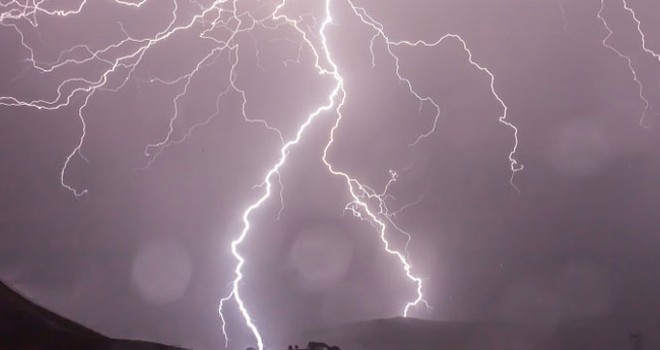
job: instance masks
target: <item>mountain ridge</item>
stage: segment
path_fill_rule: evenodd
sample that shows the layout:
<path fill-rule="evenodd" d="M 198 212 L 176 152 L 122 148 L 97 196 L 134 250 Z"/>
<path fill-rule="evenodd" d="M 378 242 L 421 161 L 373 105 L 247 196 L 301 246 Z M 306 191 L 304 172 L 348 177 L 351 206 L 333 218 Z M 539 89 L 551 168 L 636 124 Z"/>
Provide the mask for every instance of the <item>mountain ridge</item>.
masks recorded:
<path fill-rule="evenodd" d="M 644 348 L 655 349 L 660 342 L 658 323 L 653 322 L 643 325 L 635 324 L 632 329 L 627 327 L 630 323 L 607 316 L 564 320 L 552 326 L 524 325 L 511 322 L 487 321 L 441 321 L 398 317 L 361 321 L 340 325 L 326 329 L 305 332 L 304 337 L 338 345 L 341 349 L 352 350 L 428 350 L 432 349 L 449 350 L 590 350 L 625 350 L 630 348 L 629 335 L 640 332 L 644 335 Z"/>
<path fill-rule="evenodd" d="M 137 350 L 183 350 L 180 348 L 147 342 L 132 340 L 113 339 L 59 315 L 33 302 L 17 291 L 0 281 L 0 350 Z"/>

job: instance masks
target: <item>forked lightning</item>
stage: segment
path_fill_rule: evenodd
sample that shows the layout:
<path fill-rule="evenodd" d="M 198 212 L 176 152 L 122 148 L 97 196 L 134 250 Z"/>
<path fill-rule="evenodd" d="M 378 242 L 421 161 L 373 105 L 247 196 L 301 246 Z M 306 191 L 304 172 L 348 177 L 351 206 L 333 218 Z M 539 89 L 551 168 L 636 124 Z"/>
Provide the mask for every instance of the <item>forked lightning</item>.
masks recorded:
<path fill-rule="evenodd" d="M 394 70 L 399 81 L 421 105 L 430 105 L 435 113 L 431 128 L 409 143 L 411 148 L 433 134 L 438 126 L 440 107 L 433 98 L 423 95 L 401 71 L 401 61 L 395 50 L 403 47 L 438 46 L 446 42 L 454 42 L 466 53 L 469 63 L 487 76 L 491 92 L 501 106 L 500 122 L 512 131 L 513 146 L 508 155 L 511 171 L 510 185 L 516 189 L 514 177 L 523 167 L 516 158 L 518 143 L 518 128 L 507 119 L 508 107 L 498 93 L 494 73 L 475 60 L 464 39 L 456 34 L 447 34 L 434 41 L 391 39 L 383 24 L 352 0 L 315 0 L 322 8 L 323 17 L 318 19 L 310 14 L 295 17 L 286 14 L 289 7 L 293 7 L 292 0 L 282 0 L 272 3 L 256 2 L 258 9 L 241 9 L 242 0 L 193 1 L 160 1 L 159 6 L 171 6 L 169 22 L 153 36 L 139 37 L 132 35 L 119 23 L 124 37 L 98 50 L 83 44 L 64 50 L 54 62 L 42 62 L 28 39 L 27 30 L 39 31 L 41 17 L 68 17 L 90 15 L 84 11 L 92 2 L 83 0 L 72 8 L 57 8 L 56 1 L 38 0 L 0 2 L 0 25 L 14 30 L 19 37 L 32 69 L 45 74 L 68 72 L 73 68 L 92 62 L 100 65 L 95 78 L 83 78 L 73 73 L 63 79 L 50 97 L 27 99 L 11 96 L 0 96 L 0 106 L 26 107 L 44 110 L 56 110 L 75 105 L 82 132 L 77 144 L 64 160 L 60 175 L 60 185 L 77 197 L 85 195 L 87 190 L 68 183 L 67 170 L 75 157 L 85 159 L 82 152 L 87 134 L 86 111 L 89 101 L 102 92 L 118 92 L 132 79 L 141 80 L 135 73 L 147 53 L 176 34 L 185 31 L 194 32 L 202 39 L 213 43 L 214 47 L 188 72 L 174 79 L 152 78 L 145 81 L 150 84 L 163 84 L 177 93 L 172 101 L 173 110 L 166 133 L 161 140 L 147 145 L 144 151 L 147 160 L 143 169 L 148 168 L 168 147 L 186 141 L 197 128 L 203 127 L 219 114 L 221 102 L 226 95 L 233 93 L 240 96 L 242 116 L 246 122 L 261 124 L 264 129 L 277 134 L 281 143 L 278 159 L 267 171 L 258 187 L 263 192 L 242 214 L 242 230 L 231 243 L 230 252 L 237 261 L 228 294 L 220 300 L 219 310 L 226 347 L 230 341 L 224 309 L 230 303 L 236 304 L 245 325 L 253 336 L 260 350 L 265 349 L 265 343 L 253 316 L 241 293 L 246 258 L 239 250 L 250 233 L 254 214 L 270 198 L 277 187 L 281 188 L 280 170 L 285 166 L 292 151 L 303 139 L 308 128 L 318 119 L 324 117 L 334 118 L 324 150 L 319 157 L 331 174 L 343 180 L 348 194 L 348 203 L 345 208 L 356 217 L 370 223 L 376 229 L 382 249 L 399 262 L 403 273 L 414 287 L 415 294 L 401 305 L 401 315 L 408 316 L 416 306 L 430 307 L 423 295 L 423 279 L 415 274 L 407 250 L 412 235 L 395 223 L 395 215 L 401 210 L 416 203 L 411 203 L 394 212 L 388 208 L 388 191 L 400 175 L 393 169 L 390 179 L 381 190 L 362 182 L 348 172 L 333 165 L 329 155 L 342 120 L 353 116 L 345 115 L 343 108 L 348 98 L 341 69 L 334 59 L 333 48 L 326 33 L 333 22 L 333 6 L 346 6 L 372 35 L 370 43 L 372 65 L 376 65 L 375 43 L 381 42 L 395 63 Z M 294 137 L 286 141 L 282 132 L 263 119 L 251 119 L 246 111 L 249 101 L 246 92 L 239 87 L 237 69 L 241 56 L 240 37 L 252 36 L 255 29 L 275 31 L 283 27 L 292 29 L 296 36 L 283 39 L 300 44 L 298 58 L 283 62 L 303 64 L 302 51 L 311 52 L 314 67 L 319 75 L 334 81 L 324 103 L 311 112 L 298 127 Z M 217 63 L 224 54 L 230 63 L 227 85 L 218 95 L 213 113 L 185 130 L 177 132 L 181 98 L 188 95 L 191 82 L 205 68 Z M 139 11 L 153 5 L 152 1 L 113 0 L 116 5 Z M 388 238 L 392 233 L 405 235 L 408 241 L 404 247 L 396 247 Z M 197 12 L 189 17 L 181 16 L 180 7 L 191 6 Z M 215 32 L 218 28 L 229 34 L 218 39 Z M 313 17 L 313 26 L 303 19 Z"/>

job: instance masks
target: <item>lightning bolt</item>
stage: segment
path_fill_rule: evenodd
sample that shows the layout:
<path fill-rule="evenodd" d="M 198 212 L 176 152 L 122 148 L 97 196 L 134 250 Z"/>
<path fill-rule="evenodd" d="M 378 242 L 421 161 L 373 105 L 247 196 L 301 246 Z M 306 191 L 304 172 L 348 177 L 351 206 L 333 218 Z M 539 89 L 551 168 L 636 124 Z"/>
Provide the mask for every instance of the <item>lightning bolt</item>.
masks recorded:
<path fill-rule="evenodd" d="M 648 47 L 646 41 L 646 37 L 641 27 L 642 25 L 641 21 L 638 16 L 634 9 L 630 7 L 627 0 L 622 0 L 623 4 L 625 10 L 629 12 L 633 19 L 636 24 L 636 29 L 641 39 L 642 43 L 642 49 L 648 54 L 652 56 L 660 63 L 660 54 L 649 48 Z"/>
<path fill-rule="evenodd" d="M 622 0 L 625 10 L 631 15 L 633 19 L 636 24 L 636 29 L 639 36 L 641 40 L 642 46 L 643 51 L 652 56 L 660 63 L 660 54 L 655 51 L 651 49 L 647 46 L 646 37 L 641 27 L 642 25 L 641 21 L 638 17 L 636 11 L 631 7 L 629 5 L 627 0 Z M 645 113 L 640 120 L 639 125 L 643 127 L 647 126 L 644 124 L 646 115 Z"/>
<path fill-rule="evenodd" d="M 642 116 L 639 121 L 640 126 L 645 127 L 644 122 L 651 107 L 649 100 L 645 94 L 644 90 L 644 86 L 640 79 L 637 71 L 630 56 L 623 53 L 613 46 L 608 43 L 608 41 L 614 33 L 603 14 L 605 7 L 605 0 L 600 0 L 600 6 L 596 16 L 601 22 L 607 33 L 602 41 L 602 45 L 613 52 L 625 61 L 634 81 L 638 88 L 638 95 L 644 106 L 643 107 Z M 641 29 L 641 23 L 633 9 L 629 7 L 626 0 L 622 0 L 625 10 L 630 13 L 637 24 L 637 31 L 641 37 L 643 50 L 652 55 L 660 61 L 660 57 L 653 51 L 647 48 L 646 43 L 645 36 Z"/>
<path fill-rule="evenodd" d="M 238 248 L 245 240 L 251 227 L 250 216 L 256 210 L 271 196 L 273 185 L 272 181 L 275 176 L 279 177 L 279 171 L 285 164 L 291 148 L 297 145 L 302 138 L 306 129 L 321 115 L 325 112 L 331 111 L 338 104 L 344 103 L 345 91 L 343 87 L 343 78 L 339 75 L 338 68 L 331 56 L 325 31 L 328 25 L 332 23 L 332 19 L 330 11 L 330 0 L 325 0 L 325 18 L 321 25 L 319 32 L 321 37 L 321 49 L 317 48 L 312 42 L 305 31 L 301 29 L 297 21 L 279 13 L 286 4 L 286 0 L 279 4 L 270 18 L 277 20 L 282 20 L 289 24 L 298 31 L 307 45 L 312 51 L 315 57 L 315 67 L 320 75 L 329 76 L 335 80 L 335 86 L 327 98 L 327 104 L 320 107 L 310 114 L 299 128 L 295 137 L 284 144 L 280 151 L 280 157 L 277 163 L 267 172 L 261 185 L 265 187 L 265 190 L 260 198 L 245 210 L 242 217 L 243 223 L 243 229 L 240 234 L 231 244 L 231 251 L 238 263 L 235 268 L 235 278 L 231 284 L 231 292 L 220 301 L 219 312 L 222 322 L 222 329 L 227 347 L 229 339 L 226 330 L 226 321 L 222 311 L 226 302 L 232 300 L 236 303 L 245 322 L 255 338 L 259 350 L 264 349 L 263 339 L 240 295 L 240 283 L 243 278 L 242 268 L 246 260 L 240 253 Z M 320 63 L 322 55 L 327 63 L 325 67 Z"/>
<path fill-rule="evenodd" d="M 266 172 L 257 188 L 262 191 L 259 197 L 242 212 L 242 230 L 231 243 L 230 250 L 236 262 L 229 292 L 220 300 L 218 308 L 225 345 L 230 345 L 224 308 L 231 302 L 236 305 L 247 328 L 255 339 L 259 350 L 264 350 L 264 340 L 241 293 L 246 257 L 239 251 L 251 232 L 253 215 L 273 196 L 274 187 L 279 187 L 279 198 L 283 209 L 281 170 L 286 164 L 291 151 L 302 141 L 308 128 L 323 115 L 335 115 L 321 158 L 329 173 L 345 182 L 348 200 L 344 210 L 375 228 L 384 251 L 399 262 L 406 277 L 415 288 L 414 296 L 403 304 L 401 314 L 406 317 L 418 306 L 430 307 L 423 294 L 423 279 L 414 273 L 408 250 L 412 235 L 397 224 L 395 218 L 398 213 L 420 202 L 422 197 L 393 211 L 389 210 L 388 200 L 394 198 L 388 193 L 399 177 L 399 170 L 391 170 L 389 179 L 382 190 L 378 190 L 332 164 L 329 156 L 341 123 L 345 117 L 343 109 L 348 98 L 344 79 L 334 58 L 327 35 L 327 29 L 333 23 L 332 4 L 341 0 L 323 0 L 323 18 L 319 21 L 308 13 L 295 18 L 283 13 L 290 1 L 284 0 L 278 2 L 261 17 L 254 14 L 269 6 L 264 2 L 253 12 L 239 9 L 239 0 L 216 0 L 205 6 L 199 2 L 190 0 L 188 4 L 195 5 L 198 12 L 189 18 L 183 18 L 179 9 L 186 2 L 171 0 L 170 22 L 152 36 L 134 37 L 119 23 L 124 37 L 100 49 L 81 44 L 62 51 L 54 61 L 44 62 L 37 59 L 36 49 L 29 45 L 21 24 L 26 23 L 36 30 L 41 16 L 68 17 L 80 15 L 89 4 L 84 0 L 70 9 L 53 9 L 46 0 L 14 0 L 0 4 L 0 25 L 11 28 L 18 34 L 22 47 L 28 52 L 30 67 L 44 75 L 90 63 L 103 65 L 93 78 L 73 76 L 63 79 L 55 90 L 54 96 L 38 99 L 23 99 L 12 96 L 0 96 L 0 106 L 25 107 L 51 111 L 66 108 L 80 100 L 76 113 L 82 127 L 78 142 L 65 159 L 60 174 L 60 185 L 77 197 L 85 195 L 88 189 L 80 189 L 66 182 L 67 169 L 76 156 L 87 162 L 82 151 L 87 134 L 85 111 L 91 99 L 101 92 L 118 92 L 131 80 L 168 86 L 177 91 L 172 101 L 173 109 L 165 135 L 159 141 L 148 144 L 143 151 L 148 160 L 142 169 L 149 168 L 168 147 L 185 142 L 195 130 L 206 125 L 220 114 L 221 100 L 231 92 L 241 97 L 241 113 L 245 122 L 259 124 L 266 130 L 276 134 L 280 141 L 279 158 Z M 297 58 L 285 60 L 283 64 L 300 63 L 303 50 L 308 50 L 314 58 L 314 67 L 320 76 L 330 78 L 334 83 L 323 103 L 310 113 L 298 127 L 293 138 L 285 140 L 281 131 L 263 119 L 249 118 L 247 111 L 249 101 L 247 93 L 237 85 L 241 46 L 236 42 L 241 34 L 246 34 L 256 43 L 252 32 L 256 29 L 276 30 L 283 27 L 292 28 L 298 37 L 283 39 L 299 44 Z M 414 148 L 437 130 L 440 116 L 440 106 L 432 97 L 424 95 L 402 72 L 398 48 L 437 47 L 448 41 L 455 41 L 465 53 L 470 64 L 488 77 L 491 93 L 501 106 L 500 123 L 511 129 L 514 143 L 508 155 L 511 172 L 509 183 L 518 192 L 513 176 L 524 168 L 516 158 L 518 143 L 518 128 L 508 120 L 508 107 L 496 90 L 495 76 L 488 68 L 476 62 L 465 40 L 459 34 L 445 34 L 435 41 L 391 39 L 383 24 L 351 0 L 342 0 L 364 26 L 373 32 L 370 42 L 372 68 L 376 66 L 375 44 L 384 44 L 386 52 L 394 61 L 394 71 L 398 80 L 419 103 L 419 111 L 426 105 L 433 107 L 434 115 L 432 126 L 408 144 Z M 142 79 L 135 72 L 147 53 L 176 34 L 185 31 L 199 31 L 199 38 L 215 44 L 188 72 L 173 79 L 154 78 Z M 226 86 L 218 94 L 214 111 L 201 121 L 179 132 L 180 102 L 188 95 L 191 82 L 205 69 L 216 64 L 223 54 L 227 55 L 230 65 Z M 137 9 L 142 8 L 148 1 L 113 0 L 116 5 Z M 407 237 L 404 247 L 398 249 L 389 238 L 394 233 Z M 257 48 L 257 66 L 261 69 L 259 53 Z"/>
<path fill-rule="evenodd" d="M 496 78 L 492 71 L 475 59 L 465 40 L 458 34 L 446 34 L 433 41 L 393 39 L 383 24 L 352 0 L 319 0 L 323 5 L 323 17 L 320 21 L 308 13 L 295 18 L 283 13 L 291 0 L 281 0 L 271 6 L 262 0 L 254 11 L 239 9 L 240 0 L 223 0 L 207 1 L 208 6 L 194 0 L 162 2 L 171 4 L 170 18 L 163 28 L 150 36 L 138 37 L 130 33 L 118 22 L 123 37 L 100 49 L 82 44 L 64 50 L 52 61 L 38 59 L 37 50 L 31 46 L 24 27 L 38 29 L 42 17 L 66 18 L 81 15 L 92 1 L 82 0 L 69 8 L 59 8 L 48 0 L 0 1 L 0 25 L 16 32 L 31 68 L 43 75 L 65 72 L 68 68 L 91 64 L 102 66 L 90 77 L 72 74 L 62 79 L 52 94 L 42 98 L 22 98 L 14 96 L 0 96 L 0 106 L 53 111 L 75 106 L 81 130 L 77 143 L 65 158 L 59 176 L 60 185 L 78 198 L 89 191 L 67 182 L 67 169 L 76 158 L 88 162 L 83 152 L 87 131 L 86 111 L 90 101 L 102 92 L 117 92 L 132 80 L 171 87 L 177 93 L 172 101 L 173 110 L 164 137 L 145 146 L 146 165 L 138 169 L 147 169 L 169 147 L 187 141 L 196 129 L 206 126 L 220 114 L 220 106 L 224 97 L 233 92 L 241 98 L 241 113 L 245 122 L 260 125 L 277 136 L 280 143 L 279 156 L 256 187 L 262 190 L 260 196 L 243 211 L 241 231 L 231 243 L 230 250 L 236 262 L 229 292 L 221 299 L 218 307 L 225 343 L 229 345 L 224 308 L 230 301 L 237 305 L 244 323 L 255 339 L 260 350 L 264 350 L 264 340 L 241 293 L 246 257 L 239 251 L 251 232 L 253 216 L 273 195 L 278 187 L 281 207 L 278 217 L 283 207 L 281 171 L 293 150 L 303 139 L 310 126 L 318 119 L 326 115 L 336 116 L 320 158 L 330 174 L 342 180 L 346 187 L 348 202 L 344 209 L 360 220 L 368 222 L 376 231 L 384 251 L 399 262 L 406 277 L 415 288 L 415 295 L 402 305 L 402 316 L 408 316 L 418 306 L 430 307 L 423 294 L 424 280 L 414 273 L 408 249 L 413 235 L 397 224 L 396 215 L 421 201 L 422 197 L 393 211 L 389 209 L 390 189 L 400 177 L 400 170 L 391 170 L 389 179 L 381 190 L 363 182 L 345 170 L 338 169 L 330 159 L 330 153 L 345 116 L 344 107 L 349 97 L 340 68 L 333 59 L 333 50 L 328 41 L 327 30 L 333 23 L 332 5 L 341 1 L 364 26 L 373 33 L 369 44 L 372 68 L 377 64 L 376 45 L 382 45 L 394 64 L 394 72 L 398 80 L 419 103 L 419 110 L 428 105 L 434 111 L 432 126 L 408 144 L 413 148 L 434 134 L 439 124 L 440 106 L 432 97 L 423 94 L 403 72 L 398 50 L 440 46 L 450 42 L 458 45 L 472 66 L 487 76 L 491 93 L 502 109 L 497 121 L 512 131 L 513 144 L 508 154 L 510 169 L 510 185 L 519 192 L 513 178 L 524 167 L 516 158 L 518 147 L 518 128 L 508 120 L 508 106 L 496 89 Z M 280 130 L 263 119 L 251 118 L 246 111 L 250 101 L 246 92 L 238 84 L 238 67 L 241 50 L 238 39 L 243 33 L 256 42 L 252 32 L 256 29 L 277 30 L 283 27 L 292 28 L 298 37 L 282 39 L 298 45 L 297 57 L 285 60 L 283 64 L 301 64 L 303 51 L 310 51 L 314 58 L 314 66 L 319 75 L 331 79 L 334 83 L 323 103 L 310 113 L 298 127 L 294 137 L 286 140 Z M 215 44 L 188 72 L 172 79 L 159 78 L 143 79 L 135 75 L 147 52 L 183 31 L 197 31 L 200 38 Z M 180 132 L 180 102 L 188 95 L 191 82 L 205 69 L 216 64 L 225 54 L 230 63 L 226 86 L 218 93 L 214 112 Z M 638 90 L 643 109 L 640 125 L 644 126 L 644 121 L 652 107 L 632 58 L 608 43 L 614 32 L 603 14 L 606 0 L 600 0 L 597 17 L 607 32 L 601 44 L 625 61 Z M 660 54 L 649 47 L 638 15 L 626 0 L 621 0 L 625 11 L 631 16 L 641 41 L 641 49 L 660 63 Z M 147 0 L 112 0 L 115 5 L 138 10 L 151 3 Z M 391 234 L 400 234 L 406 237 L 406 244 L 399 249 L 390 240 Z M 187 4 L 195 6 L 197 12 L 191 17 L 182 16 L 180 9 Z M 566 16 L 563 0 L 556 0 L 565 22 Z M 257 49 L 257 66 L 261 69 L 259 53 Z M 266 13 L 260 16 L 255 14 L 265 9 Z"/>

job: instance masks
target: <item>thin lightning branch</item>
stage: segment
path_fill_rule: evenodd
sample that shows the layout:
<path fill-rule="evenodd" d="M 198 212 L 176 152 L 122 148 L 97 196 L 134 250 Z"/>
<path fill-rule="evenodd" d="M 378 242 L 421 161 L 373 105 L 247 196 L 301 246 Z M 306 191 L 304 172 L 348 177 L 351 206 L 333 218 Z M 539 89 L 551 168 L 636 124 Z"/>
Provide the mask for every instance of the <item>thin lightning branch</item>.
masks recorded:
<path fill-rule="evenodd" d="M 164 148 L 173 143 L 179 143 L 183 141 L 187 138 L 187 135 L 182 139 L 175 141 L 171 140 L 175 131 L 174 125 L 179 116 L 179 100 L 188 93 L 188 89 L 193 78 L 199 71 L 203 67 L 211 65 L 216 62 L 217 54 L 225 48 L 217 48 L 213 50 L 202 59 L 191 72 L 184 76 L 186 78 L 179 78 L 174 82 L 165 82 L 160 79 L 152 79 L 152 82 L 158 81 L 167 85 L 171 85 L 184 79 L 185 80 L 184 88 L 174 99 L 174 113 L 169 122 L 169 129 L 164 139 L 156 143 L 147 145 L 144 151 L 145 156 L 149 157 L 152 156 L 152 149 L 156 149 L 157 152 L 152 159 L 153 160 L 161 153 Z M 233 71 L 235 65 L 231 67 Z M 221 94 L 221 95 L 225 94 L 226 90 Z"/>
<path fill-rule="evenodd" d="M 614 33 L 607 21 L 604 17 L 603 13 L 605 6 L 605 0 L 600 0 L 600 7 L 597 13 L 597 17 L 601 22 L 608 33 L 602 41 L 602 45 L 607 48 L 626 61 L 629 70 L 635 83 L 638 87 L 639 97 L 642 101 L 644 105 L 643 109 L 642 116 L 639 122 L 639 126 L 644 126 L 644 121 L 651 106 L 649 101 L 644 92 L 644 86 L 640 80 L 637 71 L 634 66 L 631 57 L 623 53 L 608 43 L 607 42 Z"/>
<path fill-rule="evenodd" d="M 114 0 L 118 3 L 123 5 L 135 7 L 139 8 L 140 7 L 148 1 L 149 0 L 142 0 L 134 2 L 128 1 L 118 0 Z"/>
<path fill-rule="evenodd" d="M 144 56 L 148 49 L 171 36 L 176 32 L 190 28 L 199 19 L 211 11 L 211 7 L 200 15 L 196 16 L 185 26 L 173 27 L 176 17 L 177 3 L 174 1 L 173 19 L 165 30 L 158 33 L 155 37 L 141 41 L 142 46 L 128 55 L 118 57 L 110 62 L 111 66 L 101 74 L 98 80 L 93 81 L 74 77 L 66 79 L 58 86 L 56 99 L 48 100 L 36 100 L 28 101 L 9 96 L 0 97 L 0 105 L 9 106 L 22 106 L 48 110 L 56 110 L 69 106 L 77 94 L 82 94 L 85 100 L 78 110 L 78 116 L 82 125 L 82 129 L 78 144 L 67 157 L 61 170 L 60 179 L 61 186 L 70 191 L 77 197 L 82 196 L 87 193 L 86 189 L 80 190 L 68 184 L 65 180 L 65 173 L 73 157 L 80 154 L 86 135 L 86 124 L 83 112 L 89 101 L 99 90 L 106 89 L 110 76 L 124 68 L 129 70 L 122 82 L 117 88 L 110 88 L 111 91 L 117 91 L 127 82 Z M 38 65 L 34 57 L 34 50 L 26 42 L 23 34 L 16 24 L 6 24 L 5 19 L 27 19 L 34 27 L 38 25 L 36 14 L 41 13 L 66 17 L 79 14 L 87 2 L 83 1 L 76 10 L 67 10 L 48 11 L 38 7 L 43 1 L 31 7 L 26 5 L 22 7 L 22 12 L 10 11 L 8 16 L 4 14 L 0 16 L 0 24 L 13 27 L 19 33 L 23 47 L 28 48 L 31 55 L 30 61 L 34 67 Z M 44 71 L 49 72 L 56 68 L 62 67 L 64 64 L 82 62 L 66 60 L 60 64 L 52 66 Z M 91 58 L 97 58 L 99 53 L 95 53 L 88 47 L 84 47 L 88 52 L 92 52 Z M 63 91 L 70 85 L 75 86 L 67 94 Z M 117 46 L 125 42 L 137 40 L 131 39 L 121 41 Z M 76 84 L 82 84 L 82 87 L 75 87 Z M 19 4 L 15 0 L 12 4 Z"/>
<path fill-rule="evenodd" d="M 351 0 L 348 0 L 351 8 L 355 14 L 364 24 L 372 28 L 375 32 L 371 39 L 370 46 L 372 61 L 372 68 L 376 65 L 376 57 L 374 47 L 376 40 L 380 37 L 384 39 L 388 54 L 395 60 L 395 73 L 399 81 L 405 84 L 410 94 L 418 100 L 419 104 L 419 110 L 421 111 L 425 103 L 430 104 L 435 112 L 434 119 L 431 127 L 427 132 L 422 134 L 413 142 L 409 145 L 414 146 L 435 132 L 440 116 L 440 108 L 437 102 L 430 97 L 421 95 L 415 88 L 411 81 L 400 73 L 400 59 L 392 50 L 392 42 L 385 33 L 383 25 L 371 17 L 364 8 L 356 6 Z"/>
<path fill-rule="evenodd" d="M 408 209 L 421 203 L 427 193 L 428 189 L 420 195 L 415 201 L 403 204 L 398 210 L 394 211 L 390 211 L 386 204 L 385 200 L 381 200 L 381 208 L 380 213 L 386 218 L 390 225 L 392 227 L 397 231 L 406 236 L 406 242 L 404 247 L 404 251 L 407 258 L 409 255 L 409 247 L 412 241 L 412 235 L 408 232 L 399 226 L 396 221 L 396 216 L 399 215 Z M 426 306 L 430 309 L 430 305 L 425 301 Z"/>
<path fill-rule="evenodd" d="M 387 203 L 387 199 L 395 199 L 392 195 L 388 193 L 389 189 L 397 180 L 399 175 L 398 175 L 397 171 L 389 170 L 390 178 L 385 185 L 383 190 L 379 193 L 366 184 L 361 187 L 365 190 L 360 193 L 360 199 L 364 200 L 367 203 L 375 203 L 378 210 L 376 214 L 377 216 L 382 218 L 386 221 L 398 232 L 406 237 L 406 243 L 404 247 L 405 257 L 409 257 L 408 247 L 411 242 L 412 238 L 411 234 L 399 227 L 394 220 L 395 213 L 390 212 Z M 381 225 L 369 220 L 369 218 L 360 214 L 360 205 L 354 201 L 350 201 L 344 208 L 345 211 L 350 212 L 356 217 L 369 222 L 374 228 L 378 229 Z"/>
<path fill-rule="evenodd" d="M 490 88 L 493 95 L 503 108 L 503 112 L 499 118 L 499 122 L 511 129 L 514 137 L 514 144 L 508 156 L 511 171 L 510 184 L 519 194 L 519 189 L 514 183 L 514 178 L 516 173 L 524 168 L 515 157 L 519 143 L 518 136 L 518 129 L 515 125 L 508 121 L 508 107 L 500 96 L 495 88 L 495 76 L 490 70 L 479 64 L 473 59 L 473 55 L 463 38 L 459 35 L 455 34 L 447 34 L 443 36 L 435 42 L 429 42 L 421 40 L 413 41 L 402 40 L 398 41 L 391 40 L 384 30 L 384 26 L 368 14 L 364 8 L 356 6 L 352 3 L 352 0 L 348 0 L 355 14 L 361 19 L 363 23 L 371 27 L 376 33 L 372 38 L 371 43 L 372 65 L 375 64 L 375 55 L 373 46 L 376 38 L 381 37 L 385 43 L 388 54 L 394 59 L 397 78 L 407 86 L 410 93 L 420 101 L 420 109 L 422 103 L 427 102 L 431 104 L 436 112 L 432 128 L 427 132 L 419 136 L 411 145 L 414 145 L 435 132 L 440 115 L 440 110 L 439 106 L 432 98 L 422 96 L 416 90 L 410 80 L 402 75 L 400 67 L 400 58 L 394 53 L 393 48 L 397 46 L 409 46 L 413 47 L 418 46 L 435 47 L 439 45 L 447 39 L 456 39 L 462 46 L 463 50 L 467 53 L 469 63 L 476 68 L 488 75 L 490 79 Z"/>
<path fill-rule="evenodd" d="M 635 10 L 630 7 L 627 0 L 622 0 L 624 7 L 624 9 L 630 13 L 632 17 L 636 24 L 636 29 L 641 39 L 642 44 L 642 48 L 645 52 L 653 57 L 660 63 L 660 54 L 653 50 L 648 48 L 645 34 L 641 28 L 642 24 L 640 19 L 639 19 Z M 644 123 L 647 109 L 645 109 L 645 112 L 639 122 L 640 126 L 646 127 Z M 649 106 L 645 108 L 650 108 Z"/>
<path fill-rule="evenodd" d="M 622 0 L 625 10 L 629 12 L 632 16 L 636 24 L 636 28 L 642 42 L 642 47 L 644 51 L 652 56 L 660 63 L 660 54 L 647 47 L 646 37 L 641 27 L 642 24 L 640 19 L 638 18 L 637 14 L 629 5 L 627 0 Z"/>
<path fill-rule="evenodd" d="M 490 80 L 490 89 L 492 94 L 502 107 L 502 113 L 498 119 L 499 122 L 512 130 L 513 134 L 514 143 L 512 148 L 508 155 L 511 173 L 509 181 L 510 185 L 520 194 L 519 188 L 514 183 L 514 178 L 517 172 L 523 170 L 524 166 L 515 158 L 519 144 L 518 135 L 519 130 L 515 125 L 508 121 L 508 106 L 500 96 L 495 87 L 495 76 L 489 69 L 481 65 L 474 60 L 472 52 L 468 48 L 466 43 L 462 37 L 456 34 L 446 34 L 434 42 L 429 42 L 421 40 L 415 41 L 400 41 L 392 42 L 391 45 L 397 46 L 401 45 L 406 46 L 417 46 L 421 45 L 427 47 L 436 47 L 447 39 L 453 39 L 458 41 L 467 55 L 470 64 L 488 75 Z"/>
<path fill-rule="evenodd" d="M 216 117 L 220 114 L 220 102 L 231 90 L 231 86 L 229 86 L 219 94 L 216 99 L 215 110 L 212 114 L 202 121 L 194 124 L 177 139 L 172 139 L 171 135 L 168 135 L 167 139 L 156 144 L 146 146 L 149 147 L 154 148 L 158 147 L 156 151 L 152 154 L 146 154 L 151 156 L 146 165 L 135 170 L 147 170 L 158 158 L 165 150 L 171 146 L 180 144 L 188 140 L 196 129 L 206 126 Z M 148 147 L 145 152 L 148 150 Z"/>
<path fill-rule="evenodd" d="M 390 170 L 390 178 L 385 185 L 383 190 L 379 193 L 367 185 L 363 185 L 364 191 L 360 197 L 370 202 L 376 202 L 378 210 L 377 216 L 381 217 L 396 231 L 406 237 L 406 242 L 403 250 L 406 258 L 409 258 L 409 246 L 412 241 L 412 235 L 401 227 L 396 222 L 395 217 L 407 209 L 420 203 L 425 194 L 420 195 L 416 201 L 404 204 L 397 210 L 393 212 L 388 208 L 387 199 L 397 200 L 389 192 L 390 188 L 395 184 L 399 177 L 399 172 L 394 170 Z M 352 212 L 354 216 L 364 219 L 359 213 L 354 202 L 351 202 L 346 205 L 345 210 Z M 426 301 L 422 301 L 429 310 L 430 306 Z M 375 225 L 371 222 L 374 227 L 378 228 L 378 225 Z M 410 166 L 402 170 L 409 170 Z"/>
<path fill-rule="evenodd" d="M 384 248 L 387 253 L 396 257 L 403 267 L 407 278 L 413 282 L 416 286 L 416 298 L 406 303 L 403 309 L 403 316 L 407 318 L 410 309 L 420 304 L 425 304 L 428 308 L 428 304 L 423 295 L 423 280 L 412 273 L 412 266 L 407 258 L 404 254 L 392 247 L 387 237 L 387 226 L 383 218 L 383 213 L 374 213 L 366 201 L 365 197 L 370 198 L 370 189 L 345 172 L 335 169 L 328 159 L 328 152 L 334 142 L 334 138 L 343 116 L 341 109 L 345 102 L 345 93 L 337 110 L 339 116 L 331 130 L 330 139 L 323 152 L 323 161 L 332 174 L 343 178 L 348 188 L 352 200 L 347 207 L 356 217 L 367 220 L 373 225 L 378 228 L 380 238 Z"/>
<path fill-rule="evenodd" d="M 408 209 L 421 203 L 424 198 L 428 193 L 428 188 L 421 194 L 420 194 L 418 198 L 414 201 L 403 205 L 397 210 L 391 213 L 391 217 L 395 217 Z"/>

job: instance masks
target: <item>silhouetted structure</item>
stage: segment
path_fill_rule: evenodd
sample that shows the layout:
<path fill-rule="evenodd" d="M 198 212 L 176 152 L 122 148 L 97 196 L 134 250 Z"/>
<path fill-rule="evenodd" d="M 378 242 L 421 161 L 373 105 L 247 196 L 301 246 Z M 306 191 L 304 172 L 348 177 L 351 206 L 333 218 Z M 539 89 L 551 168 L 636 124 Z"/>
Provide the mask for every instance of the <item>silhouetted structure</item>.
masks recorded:
<path fill-rule="evenodd" d="M 630 332 L 629 335 L 629 341 L 631 348 L 631 350 L 643 350 L 643 336 L 641 332 Z"/>
<path fill-rule="evenodd" d="M 331 346 L 321 342 L 309 342 L 306 348 L 302 349 L 296 344 L 297 345 L 289 345 L 287 349 L 290 350 L 342 350 L 337 346 Z M 246 350 L 250 350 L 253 348 L 249 348 Z"/>
<path fill-rule="evenodd" d="M 341 350 L 339 347 L 335 346 L 330 346 L 324 343 L 316 342 L 309 342 L 307 346 L 308 350 Z"/>

